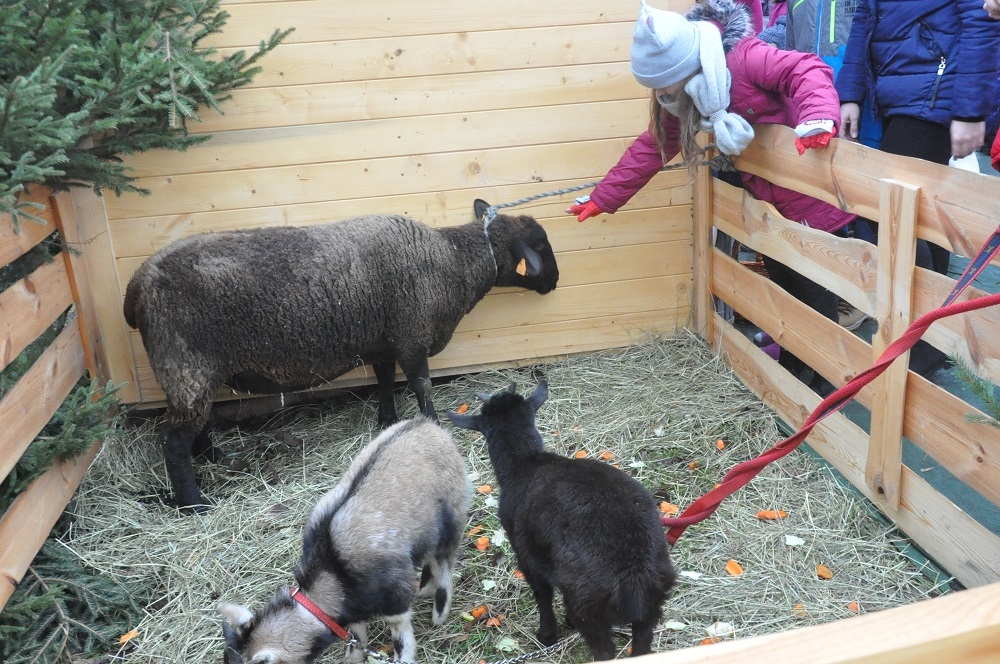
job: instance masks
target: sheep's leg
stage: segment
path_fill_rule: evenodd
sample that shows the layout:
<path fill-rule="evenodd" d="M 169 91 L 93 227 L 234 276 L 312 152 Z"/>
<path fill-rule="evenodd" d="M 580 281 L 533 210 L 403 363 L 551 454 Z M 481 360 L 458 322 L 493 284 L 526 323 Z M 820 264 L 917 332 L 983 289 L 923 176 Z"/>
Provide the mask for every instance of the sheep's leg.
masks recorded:
<path fill-rule="evenodd" d="M 192 459 L 192 445 L 200 429 L 195 425 L 189 423 L 178 425 L 166 425 L 160 434 L 166 468 L 178 506 L 188 512 L 205 511 L 207 503 L 197 486 Z"/>
<path fill-rule="evenodd" d="M 377 380 L 379 395 L 379 406 L 378 421 L 380 426 L 387 427 L 397 422 L 398 418 L 394 400 L 395 362 L 374 362 L 373 367 Z"/>
<path fill-rule="evenodd" d="M 420 412 L 434 421 L 438 421 L 438 416 L 434 408 L 431 397 L 431 380 L 429 374 L 429 368 L 426 354 L 413 358 L 400 358 L 400 365 L 407 378 L 410 389 L 415 393 Z"/>
<path fill-rule="evenodd" d="M 416 644 L 411 622 L 411 611 L 407 610 L 403 613 L 392 616 L 386 616 L 385 620 L 389 627 L 393 640 L 394 652 L 394 658 L 403 662 L 416 663 Z"/>
<path fill-rule="evenodd" d="M 522 571 L 533 592 L 539 613 L 539 628 L 536 634 L 539 641 L 546 646 L 555 643 L 557 634 L 557 626 L 553 608 L 554 587 L 547 580 L 536 576 L 528 569 L 522 567 Z"/>
<path fill-rule="evenodd" d="M 368 645 L 366 622 L 348 624 L 347 628 L 348 632 L 358 641 L 357 645 L 349 645 L 347 647 L 344 659 L 345 664 L 359 664 L 365 660 L 365 655 L 363 651 Z"/>
<path fill-rule="evenodd" d="M 659 613 L 657 610 L 651 618 L 643 621 L 632 622 L 632 656 L 634 657 L 651 653 L 654 630 L 659 618 Z"/>
<path fill-rule="evenodd" d="M 192 446 L 192 456 L 201 458 L 212 463 L 218 463 L 223 459 L 224 455 L 214 444 L 209 432 L 209 427 L 207 424 L 194 439 Z"/>

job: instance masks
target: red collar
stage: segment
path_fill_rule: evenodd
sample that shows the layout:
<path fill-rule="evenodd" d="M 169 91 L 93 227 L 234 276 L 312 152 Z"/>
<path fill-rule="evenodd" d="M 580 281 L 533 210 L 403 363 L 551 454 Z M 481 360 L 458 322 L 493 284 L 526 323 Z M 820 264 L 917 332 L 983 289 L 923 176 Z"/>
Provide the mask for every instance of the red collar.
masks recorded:
<path fill-rule="evenodd" d="M 291 592 L 291 597 L 310 612 L 328 628 L 332 632 L 342 640 L 348 640 L 349 633 L 306 596 L 299 588 L 294 588 Z"/>

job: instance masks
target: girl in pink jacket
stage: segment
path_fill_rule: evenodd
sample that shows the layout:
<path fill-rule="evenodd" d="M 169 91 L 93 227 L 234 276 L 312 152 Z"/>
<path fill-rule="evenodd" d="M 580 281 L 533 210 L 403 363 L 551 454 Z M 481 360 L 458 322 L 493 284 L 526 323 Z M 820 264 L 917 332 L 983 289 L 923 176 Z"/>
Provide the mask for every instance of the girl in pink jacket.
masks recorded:
<path fill-rule="evenodd" d="M 633 33 L 631 68 L 638 82 L 654 91 L 650 129 L 640 135 L 591 193 L 588 201 L 568 209 L 581 221 L 598 214 L 616 212 L 677 154 L 682 153 L 693 173 L 703 156 L 694 138 L 698 130 L 713 132 L 719 151 L 737 156 L 753 138 L 752 124 L 763 123 L 783 124 L 795 129 L 798 150 L 825 147 L 839 126 L 840 106 L 830 67 L 814 54 L 779 50 L 757 39 L 745 6 L 735 0 L 704 0 L 683 16 L 643 5 Z M 773 184 L 755 175 L 742 173 L 743 188 L 757 198 L 771 203 L 787 219 L 830 232 L 838 232 L 856 217 L 822 201 Z M 832 320 L 837 320 L 837 296 L 766 256 L 765 263 L 772 281 Z M 806 367 L 784 350 L 780 362 L 797 374 Z M 832 386 L 818 375 L 812 387 L 822 393 L 832 390 Z"/>

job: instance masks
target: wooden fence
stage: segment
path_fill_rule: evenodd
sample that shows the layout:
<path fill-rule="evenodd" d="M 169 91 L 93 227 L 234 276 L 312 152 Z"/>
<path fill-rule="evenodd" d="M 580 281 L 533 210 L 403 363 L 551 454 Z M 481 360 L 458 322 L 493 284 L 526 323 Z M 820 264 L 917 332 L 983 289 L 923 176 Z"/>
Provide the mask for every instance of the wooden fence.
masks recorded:
<path fill-rule="evenodd" d="M 60 406 L 86 370 L 94 377 L 107 379 L 101 341 L 90 335 L 95 301 L 87 283 L 91 267 L 83 262 L 80 253 L 63 251 L 51 262 L 45 263 L 0 294 L 0 370 L 4 369 L 75 303 L 74 315 L 0 402 L 0 479 L 5 479 L 30 444 Z M 100 444 L 74 459 L 63 459 L 21 493 L 0 518 L 0 610 L 4 606 L 83 477 Z M 66 193 L 54 197 L 46 188 L 33 188 L 26 199 L 45 206 L 36 213 L 45 223 L 23 220 L 18 233 L 10 216 L 0 217 L 0 266 L 7 266 L 44 240 L 57 228 L 70 246 L 80 247 L 89 243 L 94 251 L 101 243 L 101 238 L 84 238 L 80 233 L 78 211 L 73 195 Z"/>

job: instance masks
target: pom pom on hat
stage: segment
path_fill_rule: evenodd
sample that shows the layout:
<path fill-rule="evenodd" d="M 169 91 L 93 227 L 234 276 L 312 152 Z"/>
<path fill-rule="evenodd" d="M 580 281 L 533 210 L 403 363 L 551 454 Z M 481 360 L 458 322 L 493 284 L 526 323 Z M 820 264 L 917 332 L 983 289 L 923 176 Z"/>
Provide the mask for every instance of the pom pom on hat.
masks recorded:
<path fill-rule="evenodd" d="M 633 75 L 640 84 L 651 89 L 663 89 L 682 81 L 701 69 L 700 52 L 700 32 L 695 25 L 679 14 L 642 5 L 634 30 L 631 51 L 631 67 Z"/>

